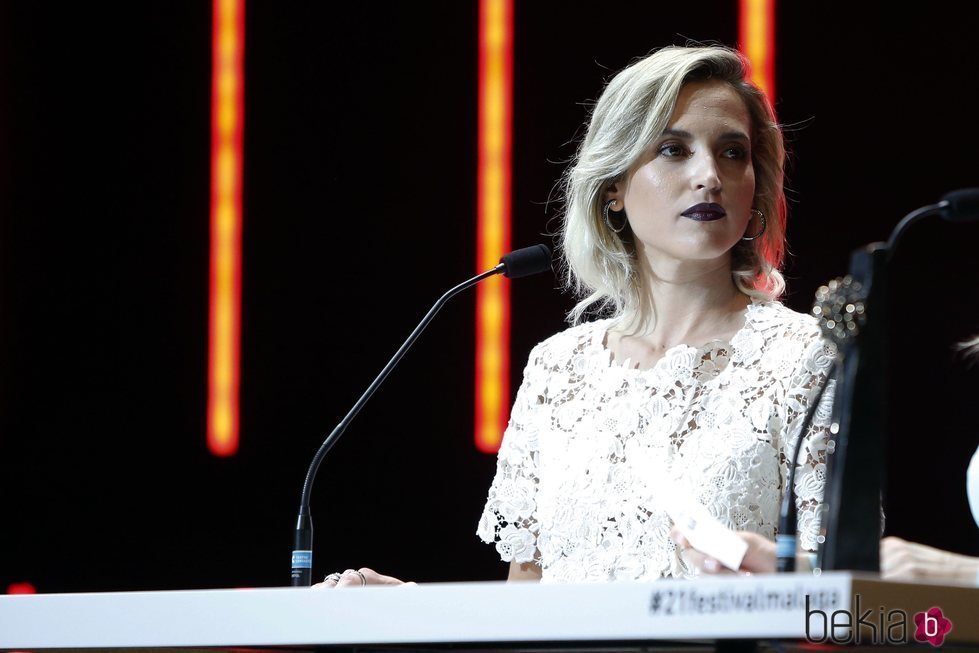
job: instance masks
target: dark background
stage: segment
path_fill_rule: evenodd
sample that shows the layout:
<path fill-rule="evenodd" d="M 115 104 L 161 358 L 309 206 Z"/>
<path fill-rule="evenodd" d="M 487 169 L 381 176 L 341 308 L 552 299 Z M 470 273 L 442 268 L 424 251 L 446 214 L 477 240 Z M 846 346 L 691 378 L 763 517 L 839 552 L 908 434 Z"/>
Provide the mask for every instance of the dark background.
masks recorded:
<path fill-rule="evenodd" d="M 0 588 L 27 581 L 45 592 L 287 585 L 292 531 L 304 473 L 313 453 L 440 293 L 475 272 L 476 1 L 433 3 L 250 2 L 247 10 L 241 448 L 233 459 L 214 458 L 204 446 L 208 272 L 211 20 L 210 2 L 60 3 L 0 2 Z M 956 188 L 979 185 L 974 36 L 979 9 L 932 1 L 901 11 L 893 3 L 783 3 L 778 14 L 777 107 L 792 147 L 788 306 L 807 311 L 817 286 L 846 272 L 851 250 L 886 237 L 902 216 Z M 496 462 L 472 446 L 474 294 L 450 303 L 333 450 L 318 476 L 312 502 L 316 533 L 315 573 L 365 565 L 409 580 L 432 581 L 501 579 L 506 566 L 473 534 Z M 892 280 L 891 410 L 887 505 L 889 533 L 979 555 L 979 536 L 965 500 L 964 473 L 979 438 L 972 415 L 979 389 L 979 366 L 967 368 L 950 344 L 979 330 L 977 227 L 929 222 L 913 229 L 898 254 Z M 556 223 L 555 183 L 574 151 L 586 110 L 611 74 L 653 48 L 690 39 L 737 44 L 737 2 L 592 4 L 550 1 L 516 2 L 513 245 L 549 242 Z M 512 331 L 513 389 L 532 345 L 560 328 L 571 301 L 546 275 L 513 284 Z"/>

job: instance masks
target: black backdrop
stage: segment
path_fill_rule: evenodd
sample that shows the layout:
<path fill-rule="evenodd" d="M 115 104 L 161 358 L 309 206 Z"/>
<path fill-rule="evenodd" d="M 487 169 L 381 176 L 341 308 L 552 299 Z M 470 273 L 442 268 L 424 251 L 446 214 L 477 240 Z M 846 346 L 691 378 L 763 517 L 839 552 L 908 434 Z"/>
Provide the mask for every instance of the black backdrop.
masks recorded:
<path fill-rule="evenodd" d="M 440 293 L 475 272 L 476 3 L 248 3 L 247 26 L 241 449 L 231 460 L 211 457 L 204 444 L 206 369 L 211 19 L 209 2 L 39 3 L 24 0 L 0 4 L 0 587 L 30 581 L 42 592 L 286 585 L 292 530 L 303 477 L 313 452 Z M 899 11 L 894 4 L 784 3 L 778 15 L 777 107 L 792 148 L 788 306 L 807 311 L 817 286 L 846 272 L 851 249 L 885 237 L 903 215 L 955 188 L 978 185 L 973 34 L 979 11 L 933 1 Z M 450 304 L 369 404 L 322 467 L 312 501 L 316 533 L 315 572 L 363 565 L 418 581 L 499 579 L 506 568 L 473 534 L 495 463 L 472 446 L 473 295 Z M 950 343 L 979 330 L 977 228 L 928 223 L 909 234 L 894 280 L 893 399 L 887 506 L 888 532 L 977 555 L 979 540 L 964 497 L 964 468 L 979 439 L 972 415 L 979 377 L 950 352 Z M 655 47 L 690 39 L 735 44 L 738 3 L 728 0 L 683 7 L 644 2 L 609 6 L 549 1 L 516 3 L 513 245 L 549 242 L 557 211 L 553 191 L 591 102 L 612 73 Z M 560 328 L 571 301 L 545 275 L 513 284 L 513 389 L 532 344 Z"/>

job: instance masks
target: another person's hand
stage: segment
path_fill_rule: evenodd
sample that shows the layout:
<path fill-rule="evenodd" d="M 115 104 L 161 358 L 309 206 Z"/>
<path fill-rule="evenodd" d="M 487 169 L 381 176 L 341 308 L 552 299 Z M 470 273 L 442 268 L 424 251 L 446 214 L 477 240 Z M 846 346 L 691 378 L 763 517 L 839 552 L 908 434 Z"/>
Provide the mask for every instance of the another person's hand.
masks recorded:
<path fill-rule="evenodd" d="M 748 548 L 742 561 L 739 570 L 735 572 L 725 567 L 717 560 L 691 547 L 689 542 L 675 526 L 671 532 L 671 537 L 676 544 L 686 562 L 700 573 L 705 574 L 734 574 L 749 575 L 755 573 L 775 573 L 775 543 L 756 533 L 741 531 L 735 533 L 748 544 Z"/>
<path fill-rule="evenodd" d="M 891 536 L 881 540 L 880 553 L 880 574 L 882 579 L 891 580 L 932 581 L 975 584 L 979 582 L 979 558 L 954 553 Z"/>
<path fill-rule="evenodd" d="M 393 586 L 408 585 L 415 585 L 415 582 L 405 582 L 393 577 L 380 574 L 369 568 L 363 567 L 358 570 L 348 569 L 343 572 L 335 572 L 326 576 L 323 582 L 313 584 L 312 589 L 327 589 L 349 587 L 361 587 L 369 585 L 389 585 Z"/>

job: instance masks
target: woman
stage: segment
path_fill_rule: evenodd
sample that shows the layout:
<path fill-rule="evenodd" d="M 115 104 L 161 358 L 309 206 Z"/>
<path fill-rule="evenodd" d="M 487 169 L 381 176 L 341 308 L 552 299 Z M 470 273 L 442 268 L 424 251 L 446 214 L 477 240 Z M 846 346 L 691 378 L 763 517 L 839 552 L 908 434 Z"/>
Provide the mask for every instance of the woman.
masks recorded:
<path fill-rule="evenodd" d="M 685 557 L 672 541 L 668 502 L 676 496 L 698 501 L 728 528 L 772 539 L 793 445 L 809 402 L 823 383 L 833 352 L 821 338 L 814 320 L 774 301 L 785 286 L 779 270 L 785 248 L 784 147 L 781 133 L 763 93 L 745 80 L 746 64 L 737 52 L 723 47 L 669 47 L 632 64 L 611 80 L 596 106 L 578 156 L 566 175 L 566 206 L 561 235 L 567 285 L 583 297 L 570 316 L 574 326 L 540 343 L 531 353 L 500 451 L 497 471 L 477 533 L 510 563 L 509 580 L 578 581 L 637 580 L 696 575 L 699 557 Z M 829 405 L 822 406 L 807 434 L 797 478 L 800 544 L 815 548 L 828 430 Z M 327 577 L 327 586 L 399 582 L 365 569 Z M 584 323 L 581 318 L 592 308 L 608 317 Z"/>

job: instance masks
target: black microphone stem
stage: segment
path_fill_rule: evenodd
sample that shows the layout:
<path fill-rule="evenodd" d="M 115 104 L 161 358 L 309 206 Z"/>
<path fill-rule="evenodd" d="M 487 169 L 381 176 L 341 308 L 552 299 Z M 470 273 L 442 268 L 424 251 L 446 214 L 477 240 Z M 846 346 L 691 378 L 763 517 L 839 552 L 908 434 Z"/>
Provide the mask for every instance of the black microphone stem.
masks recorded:
<path fill-rule="evenodd" d="M 780 513 L 780 520 L 778 532 L 776 538 L 776 572 L 788 572 L 795 571 L 796 555 L 796 532 L 797 509 L 795 503 L 795 475 L 802 444 L 806 437 L 806 432 L 811 425 L 815 413 L 827 388 L 833 380 L 836 372 L 837 363 L 835 359 L 827 370 L 826 379 L 809 405 L 793 450 L 793 454 L 789 465 L 786 486 L 783 490 L 783 498 Z"/>
<path fill-rule="evenodd" d="M 898 240 L 910 226 L 947 208 L 950 203 L 947 199 L 938 203 L 920 208 L 906 215 L 893 230 L 886 244 L 888 259 L 893 255 Z"/>
<path fill-rule="evenodd" d="M 310 512 L 310 498 L 313 481 L 323 459 L 348 426 L 442 307 L 455 295 L 491 276 L 505 272 L 506 266 L 502 263 L 494 268 L 468 280 L 447 291 L 432 307 L 418 325 L 348 413 L 319 448 L 310 465 L 304 482 L 294 542 L 291 581 L 294 587 L 307 587 L 311 585 L 312 561 L 312 540 L 313 530 Z"/>

